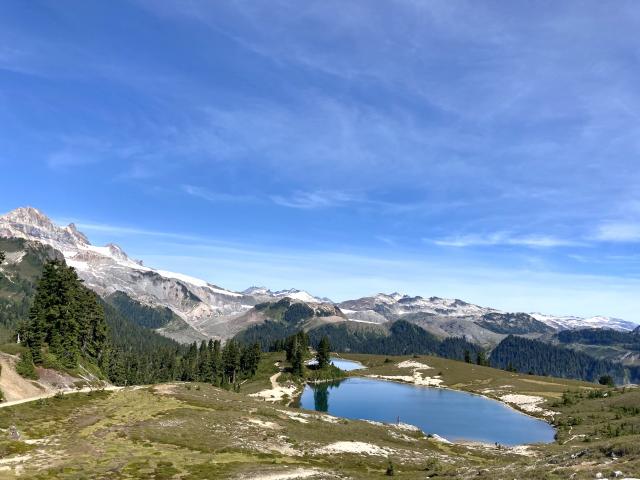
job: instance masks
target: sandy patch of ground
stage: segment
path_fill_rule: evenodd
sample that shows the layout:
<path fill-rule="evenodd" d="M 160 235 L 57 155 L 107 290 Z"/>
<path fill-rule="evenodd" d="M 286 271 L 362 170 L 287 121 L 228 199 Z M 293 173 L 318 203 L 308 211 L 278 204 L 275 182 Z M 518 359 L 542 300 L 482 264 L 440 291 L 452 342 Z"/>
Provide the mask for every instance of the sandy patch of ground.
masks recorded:
<path fill-rule="evenodd" d="M 430 377 L 428 376 L 424 376 L 416 369 L 415 369 L 412 376 L 390 375 L 368 375 L 368 377 L 373 378 L 403 382 L 423 386 L 432 386 L 437 387 L 442 385 L 443 381 L 439 376 Z"/>
<path fill-rule="evenodd" d="M 5 354 L 0 354 L 0 365 L 2 370 L 0 377 L 0 390 L 3 392 L 5 400 L 10 401 L 21 400 L 26 398 L 35 397 L 47 392 L 46 388 L 35 383 L 18 375 L 15 370 L 15 364 L 18 358 L 11 355 Z"/>
<path fill-rule="evenodd" d="M 176 388 L 179 386 L 176 384 L 160 384 L 155 386 L 154 387 L 154 392 L 164 395 L 170 395 L 176 393 Z"/>
<path fill-rule="evenodd" d="M 80 382 L 86 385 L 95 385 L 101 383 L 94 378 L 77 378 L 54 370 L 36 367 L 36 372 L 39 380 L 32 380 L 21 377 L 15 370 L 15 366 L 20 357 L 0 352 L 0 365 L 1 369 L 0 380 L 0 389 L 3 393 L 6 401 L 0 404 L 0 407 L 51 396 L 58 392 L 71 393 L 79 390 L 76 385 Z"/>
<path fill-rule="evenodd" d="M 312 415 L 303 413 L 293 412 L 281 410 L 278 411 L 284 415 L 285 415 L 291 419 L 300 423 L 309 423 L 309 419 L 312 418 Z"/>
<path fill-rule="evenodd" d="M 260 475 L 243 476 L 238 478 L 242 479 L 261 480 L 293 480 L 313 478 L 323 478 L 334 477 L 334 476 L 315 469 L 301 468 L 297 468 L 289 471 L 285 471 L 269 473 L 265 473 Z"/>
<path fill-rule="evenodd" d="M 405 431 L 416 432 L 421 432 L 420 428 L 410 424 L 399 422 L 401 423 L 394 424 L 393 426 L 397 429 Z"/>
<path fill-rule="evenodd" d="M 397 367 L 402 368 L 411 368 L 423 370 L 429 369 L 433 368 L 423 363 L 415 361 L 406 360 L 397 364 Z"/>
<path fill-rule="evenodd" d="M 430 438 L 436 441 L 447 444 L 452 444 L 452 442 L 443 437 L 440 436 L 436 434 L 432 434 Z"/>
<path fill-rule="evenodd" d="M 518 394 L 507 394 L 500 397 L 503 402 L 519 407 L 522 410 L 529 413 L 534 413 L 546 416 L 552 416 L 558 413 L 552 411 L 543 409 L 540 404 L 544 403 L 544 399 L 538 396 Z"/>
<path fill-rule="evenodd" d="M 389 423 L 387 424 L 380 422 L 369 420 L 362 420 L 370 424 L 383 427 L 387 427 L 389 435 L 396 439 L 412 442 L 418 441 L 416 439 L 408 436 L 401 432 L 421 432 L 421 429 L 413 425 L 404 423 L 394 423 L 396 424 Z"/>
<path fill-rule="evenodd" d="M 343 453 L 352 453 L 379 456 L 386 456 L 394 452 L 393 450 L 375 445 L 370 443 L 355 441 L 338 441 L 316 450 L 316 453 L 322 454 Z"/>
<path fill-rule="evenodd" d="M 521 381 L 531 383 L 543 385 L 549 385 L 558 386 L 562 386 L 562 384 L 558 383 L 551 382 L 539 380 L 529 379 L 520 379 Z"/>
<path fill-rule="evenodd" d="M 249 396 L 254 397 L 263 398 L 265 401 L 276 402 L 282 401 L 286 397 L 290 399 L 293 398 L 298 388 L 295 384 L 280 385 L 276 382 L 281 373 L 280 371 L 270 377 L 270 380 L 272 388 L 260 391 L 249 395 Z"/>
<path fill-rule="evenodd" d="M 250 423 L 263 428 L 274 430 L 277 429 L 281 429 L 282 427 L 276 423 L 268 421 L 264 421 L 257 419 L 249 418 L 251 419 L 245 419 Z"/>
<path fill-rule="evenodd" d="M 278 410 L 278 412 L 290 418 L 291 419 L 300 423 L 309 423 L 310 420 L 318 420 L 334 424 L 339 423 L 344 420 L 330 415 L 322 414 L 312 414 L 282 410 Z"/>
<path fill-rule="evenodd" d="M 4 465 L 18 463 L 26 462 L 28 460 L 32 458 L 32 455 L 28 454 L 25 455 L 8 457 L 6 458 L 0 459 L 0 465 Z"/>
<path fill-rule="evenodd" d="M 443 382 L 439 375 L 431 377 L 423 375 L 420 370 L 432 369 L 433 368 L 423 363 L 410 360 L 406 360 L 397 364 L 397 367 L 402 368 L 412 369 L 412 375 L 368 375 L 369 377 L 402 382 L 425 386 L 440 386 Z"/>
<path fill-rule="evenodd" d="M 509 448 L 509 452 L 519 455 L 528 456 L 536 456 L 535 451 L 532 450 L 530 446 L 526 445 L 521 445 Z"/>

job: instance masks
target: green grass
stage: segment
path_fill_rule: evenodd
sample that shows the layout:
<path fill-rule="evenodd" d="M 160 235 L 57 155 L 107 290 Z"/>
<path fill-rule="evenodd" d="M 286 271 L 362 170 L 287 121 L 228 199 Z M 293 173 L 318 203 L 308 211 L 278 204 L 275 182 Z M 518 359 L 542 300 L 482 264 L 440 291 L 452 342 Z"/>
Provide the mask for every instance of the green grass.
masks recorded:
<path fill-rule="evenodd" d="M 8 342 L 10 343 L 5 343 L 1 345 L 0 346 L 0 351 L 9 354 L 14 355 L 18 355 L 25 352 L 28 348 L 24 346 L 25 345 Z"/>
<path fill-rule="evenodd" d="M 343 355 L 370 366 L 363 374 L 406 375 L 408 370 L 396 367 L 400 361 L 410 359 L 433 367 L 426 375 L 440 375 L 448 387 L 481 393 L 490 390 L 539 395 L 546 399 L 545 407 L 557 411 L 558 443 L 531 447 L 532 457 L 489 446 L 470 446 L 440 443 L 418 432 L 401 431 L 394 427 L 332 417 L 273 404 L 245 395 L 263 388 L 270 388 L 269 377 L 279 370 L 273 364 L 282 359 L 282 354 L 266 354 L 255 379 L 242 385 L 240 393 L 225 391 L 206 384 L 171 384 L 133 390 L 72 395 L 0 409 L 0 427 L 5 430 L 14 424 L 22 436 L 18 442 L 5 436 L 0 441 L 0 456 L 7 459 L 19 458 L 0 474 L 0 478 L 14 478 L 17 464 L 22 468 L 21 478 L 54 479 L 178 479 L 251 478 L 260 475 L 312 469 L 321 472 L 317 478 L 335 475 L 341 478 L 366 479 L 384 478 L 390 457 L 394 466 L 395 478 L 552 479 L 592 479 L 598 470 L 608 477 L 616 469 L 631 477 L 640 473 L 640 390 L 607 389 L 593 384 L 517 374 L 431 357 L 392 357 L 386 364 L 384 356 L 362 355 Z M 321 449 L 337 441 L 363 441 L 387 450 L 389 455 L 325 454 Z"/>

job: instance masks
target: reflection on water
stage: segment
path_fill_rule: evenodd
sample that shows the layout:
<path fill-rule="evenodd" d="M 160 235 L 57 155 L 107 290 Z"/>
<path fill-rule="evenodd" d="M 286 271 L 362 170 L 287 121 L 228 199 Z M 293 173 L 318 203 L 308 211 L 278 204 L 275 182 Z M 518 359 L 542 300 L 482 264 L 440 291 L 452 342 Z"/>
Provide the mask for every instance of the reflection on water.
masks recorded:
<path fill-rule="evenodd" d="M 299 401 L 299 407 L 328 413 L 347 418 L 372 420 L 394 424 L 397 420 L 417 426 L 427 433 L 435 433 L 451 440 L 469 440 L 512 445 L 553 441 L 555 430 L 547 423 L 516 411 L 499 402 L 476 395 L 444 389 L 424 387 L 373 379 L 352 377 L 344 380 L 307 385 Z"/>
<path fill-rule="evenodd" d="M 317 384 L 312 387 L 314 404 L 314 410 L 322 412 L 328 412 L 329 398 L 329 390 L 332 388 L 337 388 L 340 384 L 342 380 L 337 380 L 335 381 L 325 382 Z"/>

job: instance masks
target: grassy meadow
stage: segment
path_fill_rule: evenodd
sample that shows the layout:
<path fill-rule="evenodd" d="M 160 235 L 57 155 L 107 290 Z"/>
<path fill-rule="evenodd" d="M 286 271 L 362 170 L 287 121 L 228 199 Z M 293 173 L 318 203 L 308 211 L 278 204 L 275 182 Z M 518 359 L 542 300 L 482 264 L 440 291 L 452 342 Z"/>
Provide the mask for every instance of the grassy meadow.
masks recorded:
<path fill-rule="evenodd" d="M 444 386 L 497 398 L 506 394 L 542 397 L 541 410 L 557 412 L 552 421 L 558 426 L 557 443 L 511 448 L 477 444 L 448 444 L 406 427 L 343 419 L 273 403 L 247 395 L 271 387 L 270 378 L 279 371 L 275 363 L 283 360 L 281 354 L 266 354 L 257 375 L 236 393 L 197 383 L 166 384 L 108 392 L 77 393 L 0 409 L 0 478 L 59 479 L 207 479 L 346 478 L 359 479 L 384 478 L 391 460 L 395 478 L 558 479 L 593 479 L 598 472 L 610 477 L 618 470 L 628 477 L 640 476 L 640 389 L 610 389 L 583 382 L 518 374 L 432 357 L 390 357 L 371 355 L 343 355 L 361 362 L 369 368 L 350 375 L 408 375 L 408 370 L 397 365 L 405 360 L 429 365 L 422 375 L 441 377 Z"/>

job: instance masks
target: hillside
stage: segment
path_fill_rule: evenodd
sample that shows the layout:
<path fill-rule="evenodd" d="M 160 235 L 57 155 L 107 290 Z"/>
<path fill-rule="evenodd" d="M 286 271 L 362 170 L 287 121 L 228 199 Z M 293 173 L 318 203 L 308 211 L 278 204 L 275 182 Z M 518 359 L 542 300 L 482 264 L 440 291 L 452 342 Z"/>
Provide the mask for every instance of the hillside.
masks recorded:
<path fill-rule="evenodd" d="M 600 359 L 618 362 L 630 367 L 640 367 L 640 326 L 634 332 L 624 332 L 607 329 L 584 329 L 572 331 L 562 331 L 555 335 L 553 339 L 555 343 L 574 350 L 583 352 Z"/>
<path fill-rule="evenodd" d="M 40 243 L 17 238 L 0 238 L 0 250 L 6 253 L 5 261 L 0 264 L 0 343 L 5 343 L 12 340 L 16 328 L 20 321 L 26 318 L 35 290 L 37 282 L 40 277 L 44 263 L 49 260 L 62 259 L 62 254 L 56 250 Z"/>
<path fill-rule="evenodd" d="M 597 382 L 601 377 L 607 375 L 611 377 L 616 384 L 636 383 L 640 381 L 635 370 L 631 370 L 618 363 L 599 359 L 580 351 L 564 348 L 539 341 L 510 335 L 505 339 L 491 352 L 490 361 L 494 367 L 539 375 L 547 375 L 559 377 L 579 379 L 593 382 Z"/>

